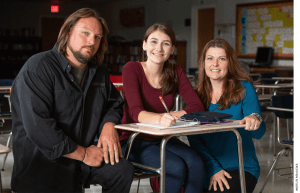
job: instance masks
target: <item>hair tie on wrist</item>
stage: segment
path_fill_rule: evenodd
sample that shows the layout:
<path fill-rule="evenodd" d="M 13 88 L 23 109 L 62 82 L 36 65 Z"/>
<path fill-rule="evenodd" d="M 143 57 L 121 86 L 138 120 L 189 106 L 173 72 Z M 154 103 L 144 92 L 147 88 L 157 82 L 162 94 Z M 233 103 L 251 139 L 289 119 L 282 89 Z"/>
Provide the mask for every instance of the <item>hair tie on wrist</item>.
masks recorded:
<path fill-rule="evenodd" d="M 84 157 L 82 161 L 82 163 L 85 158 L 86 153 L 86 149 L 84 147 L 85 152 Z"/>

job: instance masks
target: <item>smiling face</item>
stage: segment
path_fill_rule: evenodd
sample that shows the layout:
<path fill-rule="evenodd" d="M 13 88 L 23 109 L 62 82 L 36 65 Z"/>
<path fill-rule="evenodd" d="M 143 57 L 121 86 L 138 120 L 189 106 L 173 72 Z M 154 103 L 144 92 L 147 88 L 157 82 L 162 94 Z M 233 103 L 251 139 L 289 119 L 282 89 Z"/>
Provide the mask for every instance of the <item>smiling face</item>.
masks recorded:
<path fill-rule="evenodd" d="M 227 75 L 228 71 L 228 66 L 229 64 L 227 56 L 226 58 L 226 53 L 224 49 L 222 48 L 215 47 L 211 47 L 207 50 L 205 58 L 205 71 L 207 76 L 209 77 L 211 82 L 217 81 L 219 82 L 223 82 L 226 75 Z"/>
<path fill-rule="evenodd" d="M 99 21 L 95 18 L 94 17 L 91 17 L 87 18 L 81 18 L 76 24 L 70 33 L 70 37 L 67 46 L 67 51 L 68 57 L 67 55 L 68 60 L 71 60 L 71 65 L 72 63 L 83 64 L 80 66 L 85 67 L 88 61 L 89 61 L 93 58 L 99 47 L 101 40 L 103 32 L 102 26 Z"/>
<path fill-rule="evenodd" d="M 158 30 L 155 31 L 149 35 L 147 41 L 144 41 L 143 43 L 143 47 L 144 51 L 146 51 L 148 59 L 146 60 L 157 64 L 163 64 L 169 57 L 174 51 L 174 47 L 176 46 L 172 45 L 172 43 L 171 38 L 166 34 Z"/>

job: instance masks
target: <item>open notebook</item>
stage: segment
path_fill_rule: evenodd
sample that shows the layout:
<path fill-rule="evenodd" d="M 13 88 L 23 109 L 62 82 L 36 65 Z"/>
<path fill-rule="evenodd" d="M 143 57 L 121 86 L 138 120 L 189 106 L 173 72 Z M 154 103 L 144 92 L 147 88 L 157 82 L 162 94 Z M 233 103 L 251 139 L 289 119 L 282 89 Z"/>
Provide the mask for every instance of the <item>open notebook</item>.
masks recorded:
<path fill-rule="evenodd" d="M 186 121 L 176 120 L 176 124 L 172 126 L 166 127 L 164 127 L 160 125 L 149 124 L 141 123 L 136 123 L 136 125 L 141 126 L 149 127 L 153 127 L 159 129 L 177 128 L 178 127 L 188 127 L 196 125 L 200 124 L 198 123 L 200 122 L 192 121 Z"/>

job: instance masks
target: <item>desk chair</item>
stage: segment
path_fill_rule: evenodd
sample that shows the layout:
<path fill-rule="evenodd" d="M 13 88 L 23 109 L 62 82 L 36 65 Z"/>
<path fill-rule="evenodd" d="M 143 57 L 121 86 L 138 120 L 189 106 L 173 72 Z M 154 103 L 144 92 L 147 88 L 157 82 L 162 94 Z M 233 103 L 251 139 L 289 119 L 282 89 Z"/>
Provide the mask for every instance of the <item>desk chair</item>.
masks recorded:
<path fill-rule="evenodd" d="M 138 180 L 138 182 L 137 193 L 139 192 L 139 188 L 140 182 L 141 179 L 145 179 L 149 178 L 149 179 L 157 177 L 161 176 L 160 175 L 159 173 L 155 173 L 146 171 L 139 168 L 138 165 L 140 164 L 136 163 L 133 163 L 133 164 L 135 168 L 134 180 Z M 124 157 L 128 160 L 129 156 L 133 141 L 135 138 L 139 133 L 135 133 L 135 134 L 130 136 L 127 141 L 127 144 Z"/>
<path fill-rule="evenodd" d="M 155 177 L 159 177 L 159 174 L 157 173 L 150 173 L 146 171 L 140 169 L 136 167 L 135 168 L 135 172 L 133 181 L 134 180 L 138 180 L 138 182 L 137 193 L 139 192 L 139 190 L 140 180 L 143 179 L 151 178 Z M 136 136 L 135 134 L 134 137 L 130 137 L 128 140 L 126 149 L 125 154 L 125 159 L 129 160 L 128 159 L 131 148 L 131 145 L 133 141 Z M 122 83 L 122 76 L 110 76 L 110 79 L 112 83 Z M 123 87 L 117 87 L 117 89 L 120 93 L 122 97 L 122 93 Z M 98 137 L 96 136 L 94 141 L 94 145 L 97 145 L 98 143 Z M 84 189 L 83 188 L 83 193 L 84 193 Z"/>
<path fill-rule="evenodd" d="M 266 80 L 268 79 L 272 79 L 270 78 L 275 77 L 279 76 L 275 73 L 267 72 L 269 73 L 264 73 L 260 74 L 260 80 L 261 84 L 276 84 L 276 80 Z M 264 94 L 264 88 L 262 88 L 262 94 Z M 270 94 L 273 93 L 271 89 L 269 90 Z"/>
<path fill-rule="evenodd" d="M 0 106 L 0 127 L 1 135 L 4 131 L 3 126 L 6 120 L 10 120 L 12 119 L 11 114 L 10 112 L 1 112 L 1 104 Z M 12 132 L 10 130 L 10 132 L 7 142 L 6 147 L 9 147 L 11 143 Z M 4 171 L 4 167 L 6 162 L 7 156 L 9 152 L 7 152 L 4 158 L 2 169 L 2 171 Z M 3 154 L 2 152 L 1 154 Z"/>
<path fill-rule="evenodd" d="M 275 168 L 278 162 L 280 156 L 290 151 L 291 153 L 291 162 L 293 162 L 293 140 L 290 139 L 286 140 L 282 139 L 281 135 L 280 134 L 280 119 L 292 119 L 293 117 L 293 95 L 284 95 L 280 96 L 272 96 L 271 103 L 272 106 L 267 109 L 273 110 L 276 116 L 277 126 L 277 139 L 280 145 L 284 147 L 280 152 L 278 152 L 276 157 L 272 165 L 264 183 L 260 191 L 258 192 L 262 193 L 266 184 L 267 183 L 271 173 L 275 170 L 278 170 L 279 175 L 283 177 L 289 178 L 293 178 L 293 173 L 284 174 L 280 174 L 280 170 L 286 169 L 289 168 L 294 169 L 291 167 L 276 169 Z"/>
<path fill-rule="evenodd" d="M 159 174 L 157 173 L 151 173 L 144 170 L 140 169 L 134 164 L 135 168 L 134 180 L 138 180 L 138 182 L 137 193 L 139 192 L 139 187 L 141 178 L 142 179 L 146 179 L 150 178 L 159 177 Z M 125 152 L 125 156 L 123 157 L 128 160 L 129 155 L 131 148 L 132 143 L 134 139 L 137 135 L 135 135 L 131 137 L 130 136 L 127 142 L 127 146 Z M 94 145 L 97 145 L 98 143 L 98 137 L 96 136 L 94 143 Z M 83 192 L 84 193 L 84 189 Z"/>
<path fill-rule="evenodd" d="M 12 150 L 10 148 L 0 144 L 0 154 L 7 154 Z M 2 183 L 1 172 L 0 170 L 0 193 L 8 192 L 12 192 L 9 190 L 5 189 L 5 191 L 2 187 Z"/>
<path fill-rule="evenodd" d="M 122 76 L 116 76 L 118 75 L 114 76 L 110 76 L 110 81 L 113 83 L 123 83 Z M 116 86 L 117 89 L 120 93 L 123 98 L 123 93 L 122 89 L 123 91 L 123 86 Z"/>
<path fill-rule="evenodd" d="M 10 97 L 6 97 L 8 101 L 9 107 L 9 111 L 1 111 L 1 101 L 0 104 L 0 127 L 1 135 L 4 131 L 1 127 L 2 127 L 6 120 L 12 120 L 11 111 L 11 104 Z M 12 85 L 13 79 L 0 79 L 0 84 L 1 84 L 5 86 Z M 7 141 L 6 147 L 10 147 L 11 146 L 12 132 L 11 130 Z M 1 170 L 4 171 L 4 169 L 7 157 L 9 152 L 4 156 L 4 158 L 3 165 Z M 11 91 L 11 86 L 10 88 L 10 93 Z"/>

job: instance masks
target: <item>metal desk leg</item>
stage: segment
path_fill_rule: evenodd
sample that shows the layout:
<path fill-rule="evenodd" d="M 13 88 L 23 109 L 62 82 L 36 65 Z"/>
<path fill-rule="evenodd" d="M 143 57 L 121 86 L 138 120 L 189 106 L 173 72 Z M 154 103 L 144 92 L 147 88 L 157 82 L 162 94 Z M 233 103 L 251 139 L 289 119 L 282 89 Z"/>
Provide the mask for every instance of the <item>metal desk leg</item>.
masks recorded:
<path fill-rule="evenodd" d="M 240 179 L 241 191 L 242 193 L 246 193 L 246 185 L 245 180 L 244 165 L 243 156 L 242 143 L 242 139 L 239 132 L 235 129 L 231 131 L 233 131 L 236 135 L 237 139 L 238 152 L 239 162 L 239 173 Z"/>
<path fill-rule="evenodd" d="M 169 139 L 173 137 L 174 136 L 167 136 L 163 137 L 163 138 L 161 142 L 160 149 L 160 193 L 165 193 L 165 186 L 166 170 L 166 166 L 165 168 L 166 164 L 165 162 L 166 156 L 166 145 Z"/>
<path fill-rule="evenodd" d="M 273 120 L 274 118 L 273 131 L 273 150 L 274 156 L 278 155 L 276 153 L 276 134 L 277 126 L 276 122 L 277 118 L 275 113 L 273 112 L 274 115 Z"/>
<path fill-rule="evenodd" d="M 179 110 L 180 100 L 179 102 L 180 98 L 180 96 L 181 95 L 177 94 L 175 99 L 176 103 L 176 106 L 175 111 L 179 111 Z"/>
<path fill-rule="evenodd" d="M 139 133 L 132 133 L 128 139 L 127 141 L 127 145 L 125 151 L 125 159 L 128 160 L 130 151 L 132 146 L 133 141 L 135 138 Z"/>

